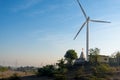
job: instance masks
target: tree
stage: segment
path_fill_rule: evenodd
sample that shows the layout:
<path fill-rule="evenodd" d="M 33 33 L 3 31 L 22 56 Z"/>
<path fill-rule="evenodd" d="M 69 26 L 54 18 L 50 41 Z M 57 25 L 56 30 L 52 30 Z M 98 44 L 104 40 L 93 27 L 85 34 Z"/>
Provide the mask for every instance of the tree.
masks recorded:
<path fill-rule="evenodd" d="M 65 67 L 65 61 L 62 57 L 62 59 L 58 60 L 58 63 L 56 63 L 60 69 L 66 68 Z"/>
<path fill-rule="evenodd" d="M 110 65 L 115 66 L 119 66 L 120 64 L 120 51 L 116 51 L 118 52 L 114 52 L 111 56 L 109 60 L 110 64 Z"/>
<path fill-rule="evenodd" d="M 3 77 L 3 72 L 7 71 L 9 69 L 6 67 L 2 67 L 1 65 L 0 70 L 1 73 L 2 71 L 2 79 Z"/>
<path fill-rule="evenodd" d="M 47 65 L 45 66 L 41 67 L 43 68 L 38 68 L 38 74 L 36 75 L 41 76 L 45 76 L 52 77 L 54 74 L 56 70 L 55 66 L 53 65 Z"/>
<path fill-rule="evenodd" d="M 120 52 L 118 51 L 115 56 L 116 56 L 117 62 L 118 67 L 120 64 Z"/>
<path fill-rule="evenodd" d="M 90 62 L 95 63 L 93 62 L 97 63 L 98 62 L 99 52 L 100 54 L 100 49 L 96 48 L 94 49 L 90 49 Z"/>
<path fill-rule="evenodd" d="M 72 65 L 73 61 L 73 60 L 77 59 L 77 52 L 76 54 L 75 50 L 69 49 L 71 50 L 68 50 L 64 56 L 67 61 L 68 64 Z"/>
<path fill-rule="evenodd" d="M 55 64 L 58 66 L 58 70 L 60 73 L 64 73 L 67 72 L 66 66 L 65 63 L 65 59 L 61 58 L 63 59 L 58 60 L 58 63 Z"/>

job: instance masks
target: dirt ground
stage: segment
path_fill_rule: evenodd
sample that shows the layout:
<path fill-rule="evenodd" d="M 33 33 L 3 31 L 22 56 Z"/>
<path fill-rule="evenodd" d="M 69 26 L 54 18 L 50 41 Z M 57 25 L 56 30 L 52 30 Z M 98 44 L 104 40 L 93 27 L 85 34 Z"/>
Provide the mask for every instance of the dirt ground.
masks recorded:
<path fill-rule="evenodd" d="M 26 77 L 28 76 L 24 77 L 22 77 L 21 80 L 54 80 L 52 78 L 44 77 L 40 77 L 30 76 Z"/>
<path fill-rule="evenodd" d="M 30 76 L 34 74 L 30 73 L 26 72 L 28 73 L 24 72 L 18 71 L 12 71 L 8 70 L 10 71 L 0 72 L 0 79 L 3 78 L 7 78 L 11 76 L 13 76 L 13 74 L 16 74 L 21 77 Z"/>
<path fill-rule="evenodd" d="M 2 72 L 4 73 L 0 72 L 0 79 L 5 78 L 7 78 L 13 76 L 13 74 L 17 74 L 17 77 L 18 75 L 21 79 L 22 80 L 53 80 L 53 79 L 46 77 L 36 77 L 35 74 L 29 73 L 30 72 L 25 73 L 27 72 L 14 71 L 5 71 L 7 72 Z"/>
<path fill-rule="evenodd" d="M 19 77 L 20 75 L 21 80 L 54 80 L 52 78 L 44 77 L 37 77 L 33 74 L 32 73 L 28 73 L 16 71 L 7 71 L 3 73 L 0 73 L 0 79 L 3 78 L 7 78 L 11 76 L 16 73 Z M 114 75 L 108 80 L 120 80 L 120 72 L 115 72 Z"/>
<path fill-rule="evenodd" d="M 112 80 L 120 80 L 120 70 L 119 72 L 115 72 L 113 76 Z"/>

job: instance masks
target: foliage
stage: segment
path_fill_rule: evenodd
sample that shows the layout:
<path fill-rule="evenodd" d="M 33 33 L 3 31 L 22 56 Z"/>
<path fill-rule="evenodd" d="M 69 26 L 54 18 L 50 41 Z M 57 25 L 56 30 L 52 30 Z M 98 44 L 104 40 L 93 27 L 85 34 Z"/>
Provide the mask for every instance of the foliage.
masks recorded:
<path fill-rule="evenodd" d="M 56 63 L 60 69 L 66 68 L 65 67 L 65 61 L 62 57 L 62 59 L 58 60 L 58 63 Z"/>
<path fill-rule="evenodd" d="M 110 73 L 111 73 L 111 69 L 109 65 L 107 64 L 102 64 L 101 62 L 101 64 L 94 66 L 91 67 L 92 72 L 93 74 L 94 75 L 100 78 L 103 77 L 107 77 L 109 72 Z"/>
<path fill-rule="evenodd" d="M 100 51 L 100 49 L 96 48 L 94 49 L 90 49 L 90 57 L 89 55 L 90 59 L 89 61 L 93 64 L 94 63 L 98 63 L 98 59 Z"/>
<path fill-rule="evenodd" d="M 3 77 L 3 72 L 7 71 L 9 69 L 6 67 L 0 66 L 0 72 L 2 72 L 1 75 L 2 79 Z"/>
<path fill-rule="evenodd" d="M 59 62 L 55 64 L 59 67 L 58 68 L 59 73 L 66 73 L 67 71 L 65 61 L 63 58 L 57 61 Z"/>
<path fill-rule="evenodd" d="M 85 71 L 84 66 L 81 67 L 76 70 L 76 76 L 79 75 L 85 74 L 84 73 Z"/>
<path fill-rule="evenodd" d="M 0 67 L 0 72 L 3 72 L 8 70 L 8 68 L 6 67 Z"/>
<path fill-rule="evenodd" d="M 36 75 L 41 76 L 45 76 L 52 77 L 54 74 L 56 70 L 55 66 L 53 65 L 45 65 L 47 66 L 43 66 L 43 67 L 38 69 L 38 74 Z"/>
<path fill-rule="evenodd" d="M 116 57 L 120 57 L 120 52 L 119 51 L 116 53 Z"/>
<path fill-rule="evenodd" d="M 54 80 L 67 80 L 66 76 L 65 75 L 57 74 L 56 73 L 55 78 Z"/>
<path fill-rule="evenodd" d="M 21 80 L 20 77 L 17 76 L 17 74 L 12 74 L 14 75 L 10 77 L 6 80 Z"/>
<path fill-rule="evenodd" d="M 116 51 L 118 52 L 114 52 L 111 56 L 110 61 L 110 65 L 112 66 L 116 66 L 116 67 L 120 66 L 120 51 Z"/>
<path fill-rule="evenodd" d="M 68 63 L 68 64 L 72 65 L 74 59 L 77 59 L 77 52 L 76 54 L 75 50 L 69 49 L 71 50 L 68 50 L 64 56 Z"/>
<path fill-rule="evenodd" d="M 120 65 L 120 54 L 119 50 L 116 54 L 117 64 L 119 67 Z"/>
<path fill-rule="evenodd" d="M 80 76 L 76 76 L 75 79 L 76 80 L 97 80 L 99 79 L 95 76 L 89 75 L 78 75 Z"/>
<path fill-rule="evenodd" d="M 76 80 L 104 80 L 112 78 L 110 77 L 112 74 L 113 72 L 111 71 L 115 69 L 113 68 L 112 70 L 111 67 L 107 64 L 99 63 L 98 60 L 100 49 L 96 48 L 94 49 L 90 49 L 90 61 L 88 62 L 84 62 L 84 65 L 72 65 L 73 60 L 77 58 L 77 53 L 73 50 L 68 50 L 65 55 L 64 54 L 65 59 L 61 58 L 63 59 L 58 60 L 58 64 L 57 62 L 56 65 L 58 67 L 53 66 L 55 65 L 49 65 L 43 66 L 43 67 L 38 69 L 38 75 L 41 76 L 46 76 L 54 78 L 54 80 L 67 80 L 67 78 L 70 79 L 74 80 L 72 79 L 74 78 Z M 67 64 L 66 65 L 65 60 L 67 60 Z M 71 65 L 68 65 L 69 64 Z M 69 66 L 71 67 L 68 67 Z"/>

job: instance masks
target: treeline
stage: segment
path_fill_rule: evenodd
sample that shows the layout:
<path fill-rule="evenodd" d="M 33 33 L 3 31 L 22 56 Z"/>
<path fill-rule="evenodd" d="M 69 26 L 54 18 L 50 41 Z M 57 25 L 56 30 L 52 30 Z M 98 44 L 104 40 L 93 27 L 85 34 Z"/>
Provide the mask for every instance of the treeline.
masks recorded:
<path fill-rule="evenodd" d="M 72 49 L 67 51 L 66 52 L 64 56 L 65 57 L 59 60 L 58 61 L 56 64 L 57 65 L 49 65 L 43 66 L 43 67 L 38 69 L 37 76 L 44 76 L 51 77 L 55 80 L 110 80 L 111 77 L 114 70 L 114 69 L 107 64 L 105 63 L 101 63 L 96 59 L 99 57 L 100 49 L 96 48 L 95 49 L 91 49 L 90 52 L 90 59 L 89 61 L 85 61 L 85 62 L 79 65 L 75 65 L 74 62 L 74 60 L 78 58 L 77 54 L 74 49 L 73 51 Z"/>
<path fill-rule="evenodd" d="M 117 68 L 112 66 L 112 67 L 108 64 L 110 63 L 103 63 L 99 62 L 98 57 L 99 59 L 100 49 L 96 48 L 92 49 L 90 49 L 89 60 L 90 61 L 84 61 L 84 63 L 79 64 L 79 65 L 74 63 L 75 60 L 78 59 L 77 52 L 76 54 L 75 50 L 71 49 L 67 51 L 66 52 L 64 56 L 64 58 L 62 58 L 59 60 L 58 60 L 56 64 L 52 65 L 48 65 L 38 68 L 35 69 L 36 78 L 37 77 L 44 77 L 42 76 L 48 77 L 53 79 L 51 80 L 112 80 L 112 75 L 113 77 L 114 72 L 118 70 L 118 66 Z M 34 71 L 34 67 L 20 67 L 16 69 L 19 71 L 24 71 L 31 70 L 33 69 Z M 118 52 L 114 54 L 114 57 L 113 55 L 109 58 L 115 59 L 115 61 L 118 60 L 120 60 L 120 52 Z M 14 75 L 8 78 L 9 79 L 3 79 L 6 80 L 20 80 L 20 77 L 15 74 Z M 9 69 L 9 68 L 4 67 L 0 67 L 0 72 L 3 72 Z"/>

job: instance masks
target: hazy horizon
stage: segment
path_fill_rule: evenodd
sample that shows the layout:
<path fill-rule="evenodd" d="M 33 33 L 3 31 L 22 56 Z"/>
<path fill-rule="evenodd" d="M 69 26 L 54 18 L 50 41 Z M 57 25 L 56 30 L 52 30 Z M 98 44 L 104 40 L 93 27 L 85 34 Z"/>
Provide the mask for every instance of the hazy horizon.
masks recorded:
<path fill-rule="evenodd" d="M 85 20 L 85 19 L 82 13 L 76 0 L 51 0 L 53 1 L 47 0 L 0 0 L 0 53 L 0 65 L 11 65 L 15 66 L 15 65 L 17 61 L 18 66 L 30 65 L 37 66 L 48 64 L 53 64 L 58 60 L 63 57 L 64 57 L 65 52 L 69 49 L 73 49 L 77 52 L 79 57 L 82 48 L 84 48 L 84 52 L 85 54 L 86 44 L 86 27 L 84 27 L 80 34 L 78 36 L 76 40 L 72 40 L 77 32 Z M 96 47 L 100 49 L 102 55 L 110 55 L 115 52 L 120 50 L 120 36 L 119 38 L 120 28 L 120 10 L 119 12 L 120 6 L 120 1 L 116 0 L 117 1 L 109 0 L 80 0 L 80 1 L 88 16 L 92 19 L 103 20 L 112 22 L 110 24 L 94 23 L 90 23 L 90 48 L 94 48 Z"/>

